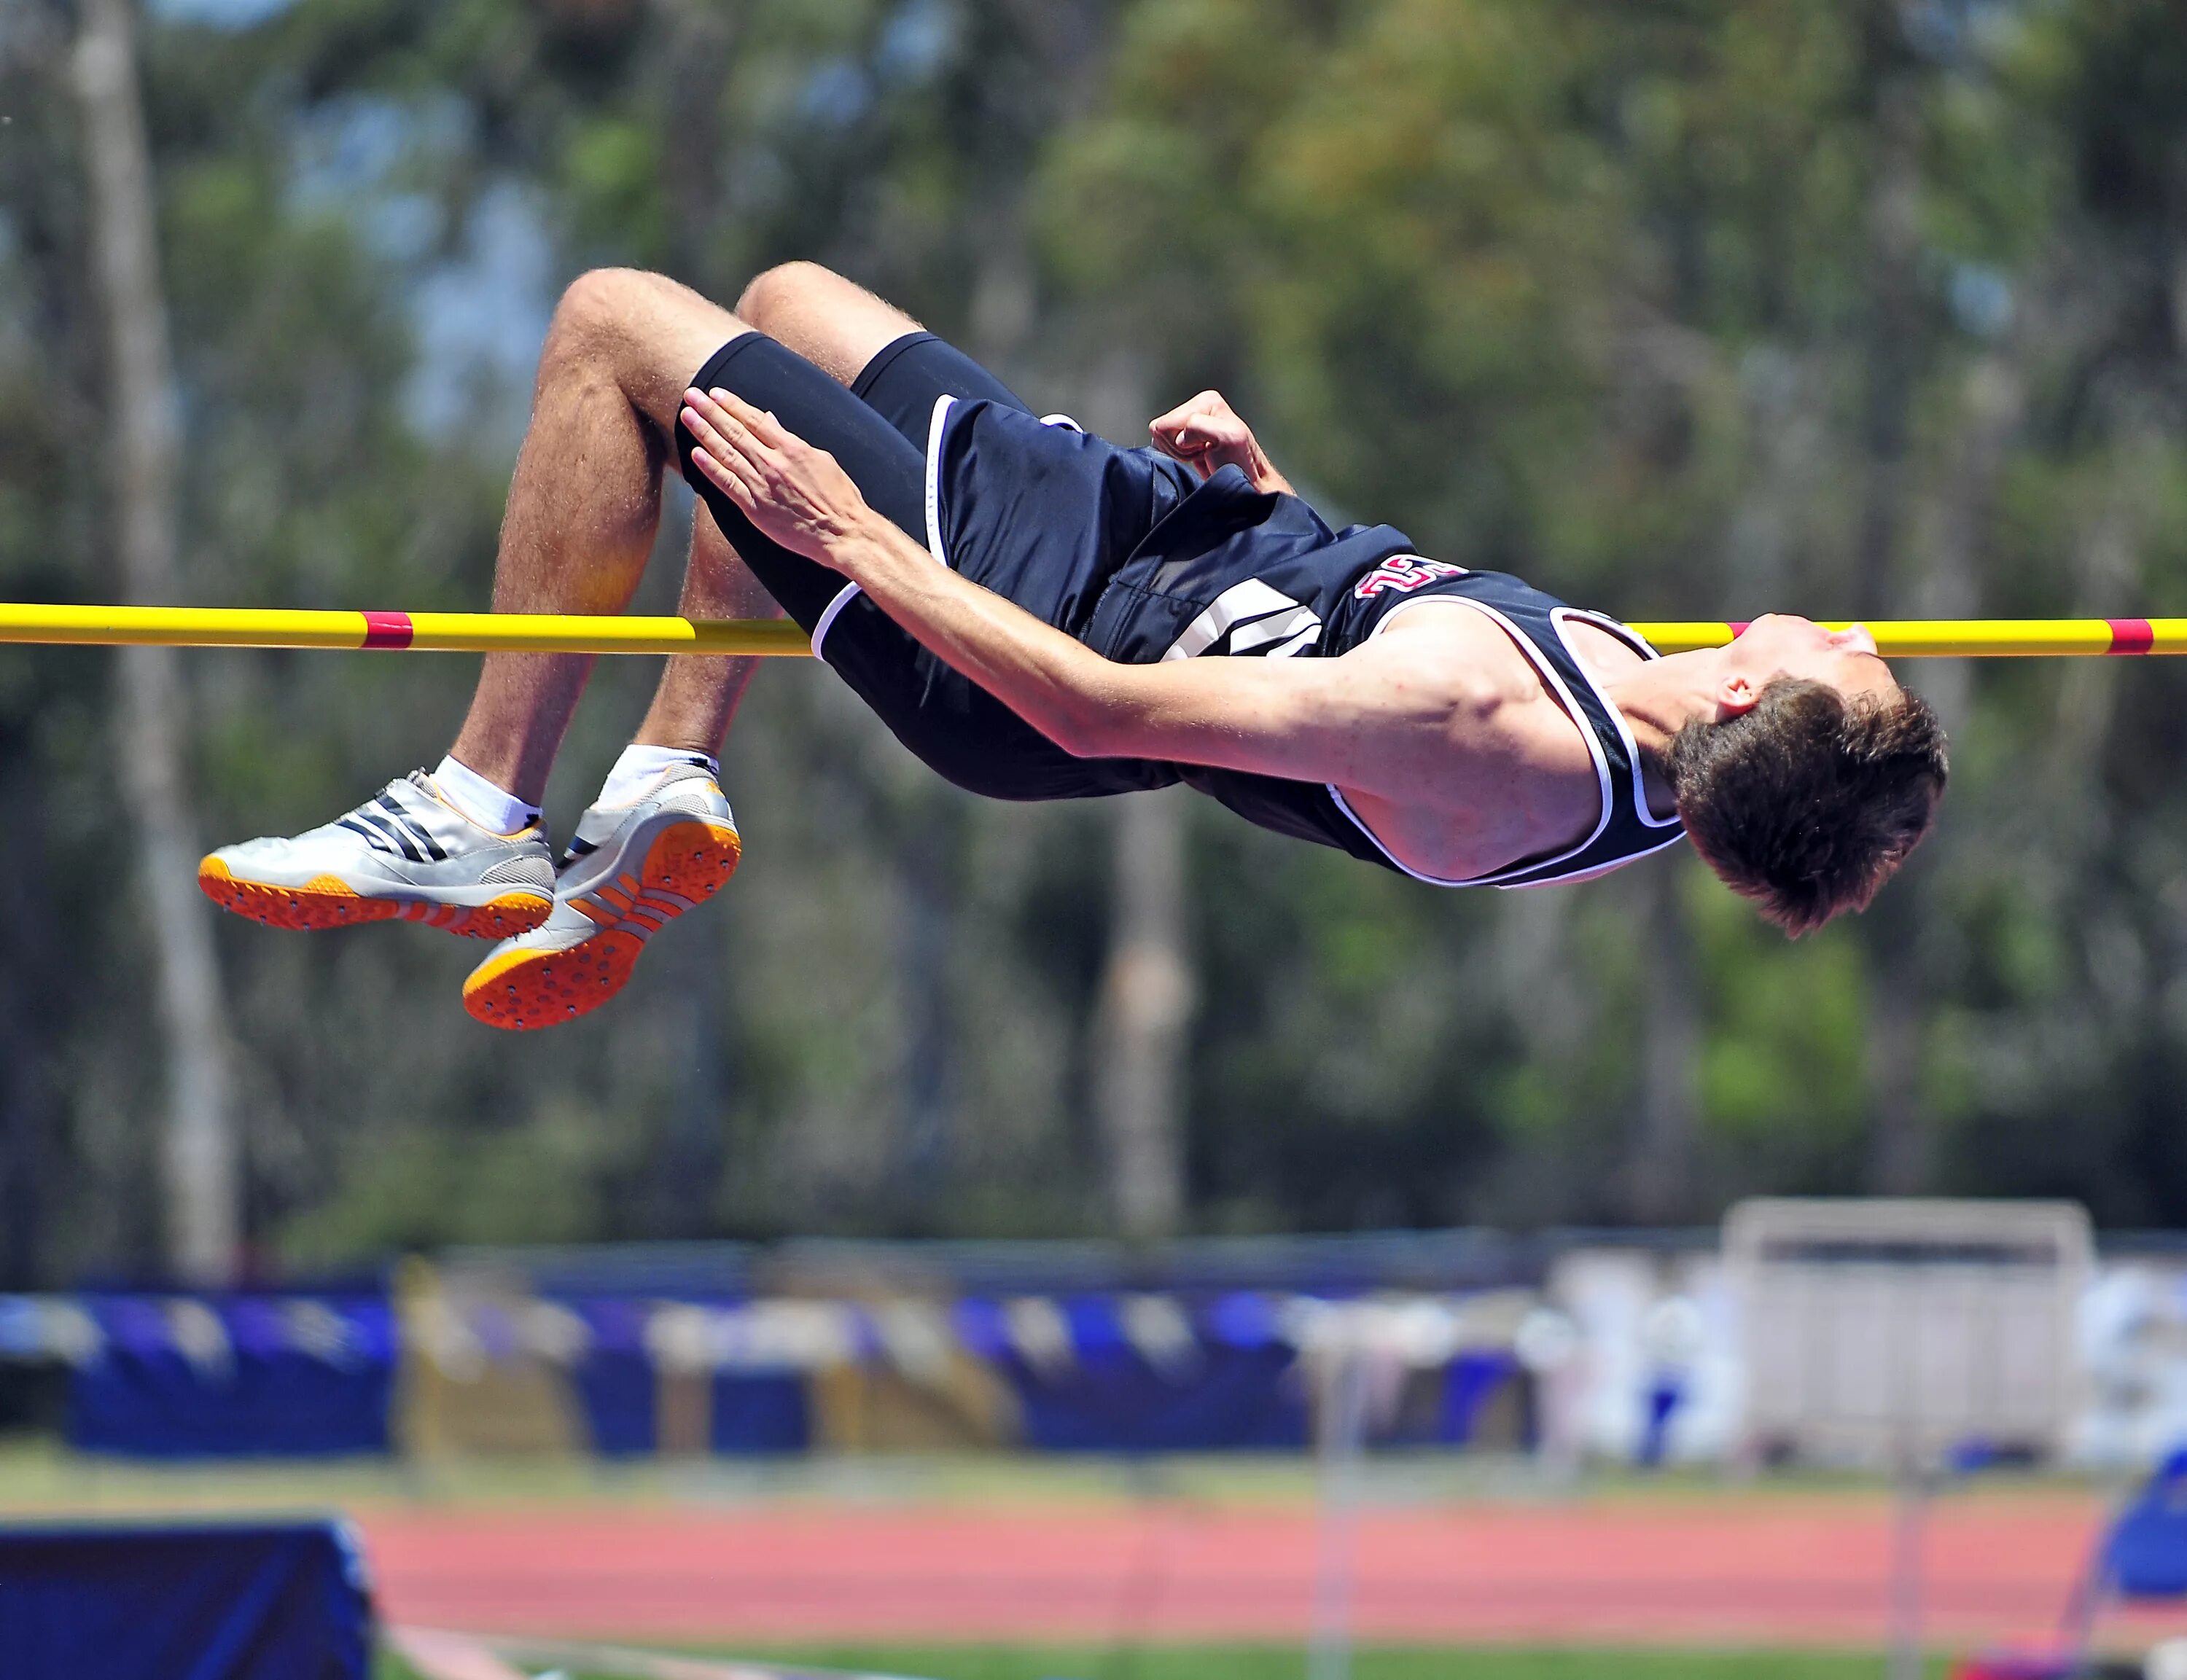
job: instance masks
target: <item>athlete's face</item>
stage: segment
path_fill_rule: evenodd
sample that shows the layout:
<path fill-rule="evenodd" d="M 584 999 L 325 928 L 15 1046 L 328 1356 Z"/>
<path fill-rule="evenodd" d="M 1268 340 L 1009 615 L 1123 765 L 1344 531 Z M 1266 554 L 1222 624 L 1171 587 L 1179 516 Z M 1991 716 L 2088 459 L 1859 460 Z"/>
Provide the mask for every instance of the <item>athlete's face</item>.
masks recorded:
<path fill-rule="evenodd" d="M 1738 711 L 1751 705 L 1770 682 L 1780 677 L 1822 683 L 1850 699 L 1868 695 L 1885 700 L 1899 691 L 1889 666 L 1877 654 L 1874 638 L 1864 626 L 1834 632 L 1804 617 L 1773 614 L 1753 621 L 1727 649 L 1718 699 L 1728 711 Z"/>

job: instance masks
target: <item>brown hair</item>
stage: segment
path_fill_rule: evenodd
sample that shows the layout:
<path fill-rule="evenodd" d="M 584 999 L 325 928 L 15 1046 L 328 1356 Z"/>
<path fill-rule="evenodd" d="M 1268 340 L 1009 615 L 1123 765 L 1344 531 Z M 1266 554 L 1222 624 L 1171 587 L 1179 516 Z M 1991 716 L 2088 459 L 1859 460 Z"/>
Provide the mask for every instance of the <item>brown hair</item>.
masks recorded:
<path fill-rule="evenodd" d="M 1733 890 L 1757 902 L 1763 913 L 1794 937 L 1812 930 L 1842 911 L 1863 909 L 1930 829 L 1948 776 L 1945 735 L 1931 707 L 1909 690 L 1887 700 L 1847 697 L 1823 683 L 1781 677 L 1768 684 L 1750 710 L 1719 722 L 1688 723 L 1669 744 L 1667 768 L 1680 815 L 1694 846 Z"/>

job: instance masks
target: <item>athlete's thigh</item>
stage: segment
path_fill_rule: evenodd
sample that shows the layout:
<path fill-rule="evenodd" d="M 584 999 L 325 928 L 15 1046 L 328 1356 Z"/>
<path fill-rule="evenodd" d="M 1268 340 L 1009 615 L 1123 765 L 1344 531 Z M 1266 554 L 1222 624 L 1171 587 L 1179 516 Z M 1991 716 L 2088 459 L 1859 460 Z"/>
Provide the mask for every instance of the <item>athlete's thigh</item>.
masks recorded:
<path fill-rule="evenodd" d="M 914 444 L 925 450 L 931 413 L 940 396 L 985 400 L 1022 409 L 1027 406 L 998 379 L 961 351 L 927 331 L 912 316 L 841 276 L 811 262 L 793 262 L 767 271 L 748 285 L 737 306 L 738 316 L 848 386 Z"/>
<path fill-rule="evenodd" d="M 919 331 L 896 340 L 870 358 L 851 387 L 852 391 L 923 452 L 929 447 L 930 429 L 939 398 L 946 396 L 962 401 L 981 400 L 1030 414 L 1030 407 L 989 371 L 934 334 Z"/>
<path fill-rule="evenodd" d="M 774 415 L 790 431 L 834 456 L 870 505 L 925 544 L 924 456 L 882 419 L 826 374 L 764 334 L 744 332 L 721 347 L 688 378 L 708 389 L 722 387 Z M 694 440 L 679 421 L 673 434 L 683 475 L 706 503 L 730 544 L 788 614 L 810 632 L 848 582 L 832 570 L 774 543 L 760 533 L 729 498 L 690 464 Z"/>
<path fill-rule="evenodd" d="M 914 317 L 852 281 L 817 264 L 797 261 L 762 272 L 745 289 L 735 313 L 848 387 L 875 354 L 893 341 L 923 329 Z"/>

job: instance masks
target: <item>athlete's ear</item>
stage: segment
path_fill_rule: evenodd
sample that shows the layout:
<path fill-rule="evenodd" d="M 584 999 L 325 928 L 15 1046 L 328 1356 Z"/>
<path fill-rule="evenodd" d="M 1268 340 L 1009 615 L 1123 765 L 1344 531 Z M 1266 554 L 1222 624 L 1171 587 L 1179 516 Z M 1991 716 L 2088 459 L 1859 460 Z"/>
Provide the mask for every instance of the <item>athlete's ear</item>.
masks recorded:
<path fill-rule="evenodd" d="M 1719 722 L 1746 713 L 1757 703 L 1763 686 L 1745 670 L 1734 669 L 1725 672 L 1717 685 L 1716 698 Z"/>

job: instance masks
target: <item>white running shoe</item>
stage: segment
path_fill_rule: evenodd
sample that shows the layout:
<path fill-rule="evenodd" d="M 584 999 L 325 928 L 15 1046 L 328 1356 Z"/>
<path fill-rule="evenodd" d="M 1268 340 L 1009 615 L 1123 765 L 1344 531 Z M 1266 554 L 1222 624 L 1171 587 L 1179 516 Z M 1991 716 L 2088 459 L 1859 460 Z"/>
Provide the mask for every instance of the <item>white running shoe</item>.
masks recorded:
<path fill-rule="evenodd" d="M 464 1007 L 477 1020 L 497 1027 L 523 1031 L 552 1025 L 588 1013 L 614 997 L 627 981 L 649 937 L 662 925 L 711 896 L 732 876 L 740 857 L 740 840 L 728 804 L 705 763 L 672 766 L 638 799 L 627 805 L 592 807 L 581 819 L 558 874 L 553 912 L 541 926 L 504 941 L 473 973 L 464 985 Z"/>
<path fill-rule="evenodd" d="M 317 930 L 394 919 L 422 921 L 464 936 L 500 938 L 537 926 L 553 909 L 554 872 L 551 851 L 539 823 L 504 836 L 481 828 L 441 799 L 430 778 L 423 770 L 391 783 L 381 793 L 340 818 L 291 839 L 264 838 L 222 848 L 205 857 L 198 868 L 200 888 L 222 907 L 274 927 Z"/>

